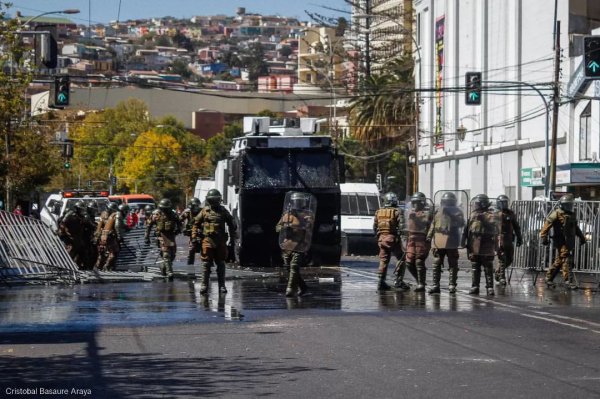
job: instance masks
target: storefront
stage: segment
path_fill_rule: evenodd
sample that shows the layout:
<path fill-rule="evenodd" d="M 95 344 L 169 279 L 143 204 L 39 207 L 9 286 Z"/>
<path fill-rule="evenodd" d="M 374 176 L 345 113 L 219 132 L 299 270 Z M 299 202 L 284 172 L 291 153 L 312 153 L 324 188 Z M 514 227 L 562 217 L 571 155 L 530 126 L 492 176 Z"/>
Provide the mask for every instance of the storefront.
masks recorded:
<path fill-rule="evenodd" d="M 591 200 L 600 201 L 600 163 L 587 162 L 585 163 L 573 163 L 557 166 L 556 175 L 556 192 L 570 192 L 584 200 Z M 533 192 L 533 197 L 544 195 L 544 183 L 545 177 L 544 168 L 538 167 L 536 168 L 522 168 L 520 182 L 522 187 L 531 187 Z"/>

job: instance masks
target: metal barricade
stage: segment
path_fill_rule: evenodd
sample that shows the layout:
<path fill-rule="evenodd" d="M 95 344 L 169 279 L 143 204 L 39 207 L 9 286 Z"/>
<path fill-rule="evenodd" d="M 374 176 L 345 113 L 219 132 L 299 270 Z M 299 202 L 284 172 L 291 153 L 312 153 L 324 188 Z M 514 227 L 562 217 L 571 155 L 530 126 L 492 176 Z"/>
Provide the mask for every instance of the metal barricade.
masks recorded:
<path fill-rule="evenodd" d="M 70 257 L 67 252 L 62 241 L 46 226 L 40 221 L 35 219 L 2 211 L 0 211 L 0 281 L 7 283 L 11 281 L 23 282 L 64 280 L 71 281 L 79 281 L 78 267 Z"/>
<path fill-rule="evenodd" d="M 547 269 L 554 260 L 556 253 L 552 245 L 543 246 L 539 234 L 547 216 L 559 204 L 555 201 L 537 201 L 514 201 L 511 206 L 516 215 L 517 220 L 521 228 L 523 237 L 523 245 L 516 249 L 512 267 L 540 272 Z M 585 246 L 576 245 L 573 258 L 574 265 L 573 272 L 600 273 L 600 201 L 576 201 L 574 210 L 580 228 L 586 237 L 587 242 Z"/>
<path fill-rule="evenodd" d="M 133 228 L 125 233 L 124 240 L 120 250 L 115 269 L 121 271 L 125 270 L 132 271 L 147 271 L 155 268 L 160 259 L 160 251 L 157 245 L 150 244 L 146 244 L 144 237 L 145 233 L 145 228 Z M 152 231 L 151 237 L 155 236 Z"/>

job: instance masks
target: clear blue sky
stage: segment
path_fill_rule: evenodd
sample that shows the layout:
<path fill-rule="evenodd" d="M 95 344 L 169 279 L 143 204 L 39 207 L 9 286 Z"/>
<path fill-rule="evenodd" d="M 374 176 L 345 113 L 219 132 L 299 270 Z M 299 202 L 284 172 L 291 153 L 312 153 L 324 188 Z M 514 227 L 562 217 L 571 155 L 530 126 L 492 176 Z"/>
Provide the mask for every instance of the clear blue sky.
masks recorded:
<path fill-rule="evenodd" d="M 119 15 L 120 20 L 167 16 L 167 15 L 179 18 L 189 18 L 195 15 L 212 15 L 221 14 L 234 16 L 237 7 L 245 7 L 247 13 L 257 13 L 265 15 L 278 15 L 292 17 L 305 21 L 310 20 L 305 10 L 330 16 L 344 16 L 349 19 L 349 14 L 344 14 L 329 10 L 323 7 L 345 10 L 349 13 L 350 7 L 346 1 L 342 0 L 120 0 L 12 0 L 13 7 L 8 11 L 12 15 L 19 9 L 23 15 L 32 16 L 43 12 L 74 8 L 81 10 L 80 14 L 66 16 L 79 24 L 87 24 L 90 18 L 92 23 L 115 21 Z M 119 2 L 121 5 L 119 14 Z"/>

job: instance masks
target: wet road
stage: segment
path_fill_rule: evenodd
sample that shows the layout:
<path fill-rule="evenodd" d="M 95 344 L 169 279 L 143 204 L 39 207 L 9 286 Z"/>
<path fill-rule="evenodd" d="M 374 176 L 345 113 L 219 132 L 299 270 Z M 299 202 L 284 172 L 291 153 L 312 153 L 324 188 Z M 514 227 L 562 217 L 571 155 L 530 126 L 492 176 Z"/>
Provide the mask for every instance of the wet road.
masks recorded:
<path fill-rule="evenodd" d="M 571 292 L 560 289 L 548 290 L 539 283 L 534 287 L 530 276 L 516 272 L 509 287 L 496 287 L 496 297 L 467 295 L 471 276 L 462 269 L 459 275 L 459 294 L 432 295 L 409 292 L 375 293 L 377 261 L 373 258 L 345 258 L 341 268 L 306 270 L 310 291 L 306 297 L 289 299 L 284 296 L 285 281 L 275 269 L 260 272 L 229 270 L 228 295 L 218 296 L 214 280 L 208 297 L 199 296 L 198 286 L 181 279 L 170 283 L 161 281 L 138 283 L 89 284 L 69 287 L 17 287 L 0 290 L 0 397 L 22 396 L 6 389 L 89 389 L 87 397 L 316 397 L 481 397 L 600 397 L 600 301 L 592 278 L 583 284 L 587 289 Z M 85 397 L 72 391 L 48 397 Z M 443 286 L 447 281 L 447 272 L 442 275 Z"/>

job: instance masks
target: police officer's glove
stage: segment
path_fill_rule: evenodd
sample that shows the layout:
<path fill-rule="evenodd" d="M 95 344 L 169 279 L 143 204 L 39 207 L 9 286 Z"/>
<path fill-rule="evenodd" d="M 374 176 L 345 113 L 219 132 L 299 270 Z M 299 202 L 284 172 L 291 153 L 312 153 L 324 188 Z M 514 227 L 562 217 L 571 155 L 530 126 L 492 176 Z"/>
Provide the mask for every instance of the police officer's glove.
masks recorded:
<path fill-rule="evenodd" d="M 517 239 L 516 244 L 517 247 L 520 247 L 522 245 L 522 241 L 521 239 Z"/>
<path fill-rule="evenodd" d="M 546 237 L 547 238 L 543 238 L 542 241 L 542 245 L 547 246 L 550 244 L 550 240 Z"/>

